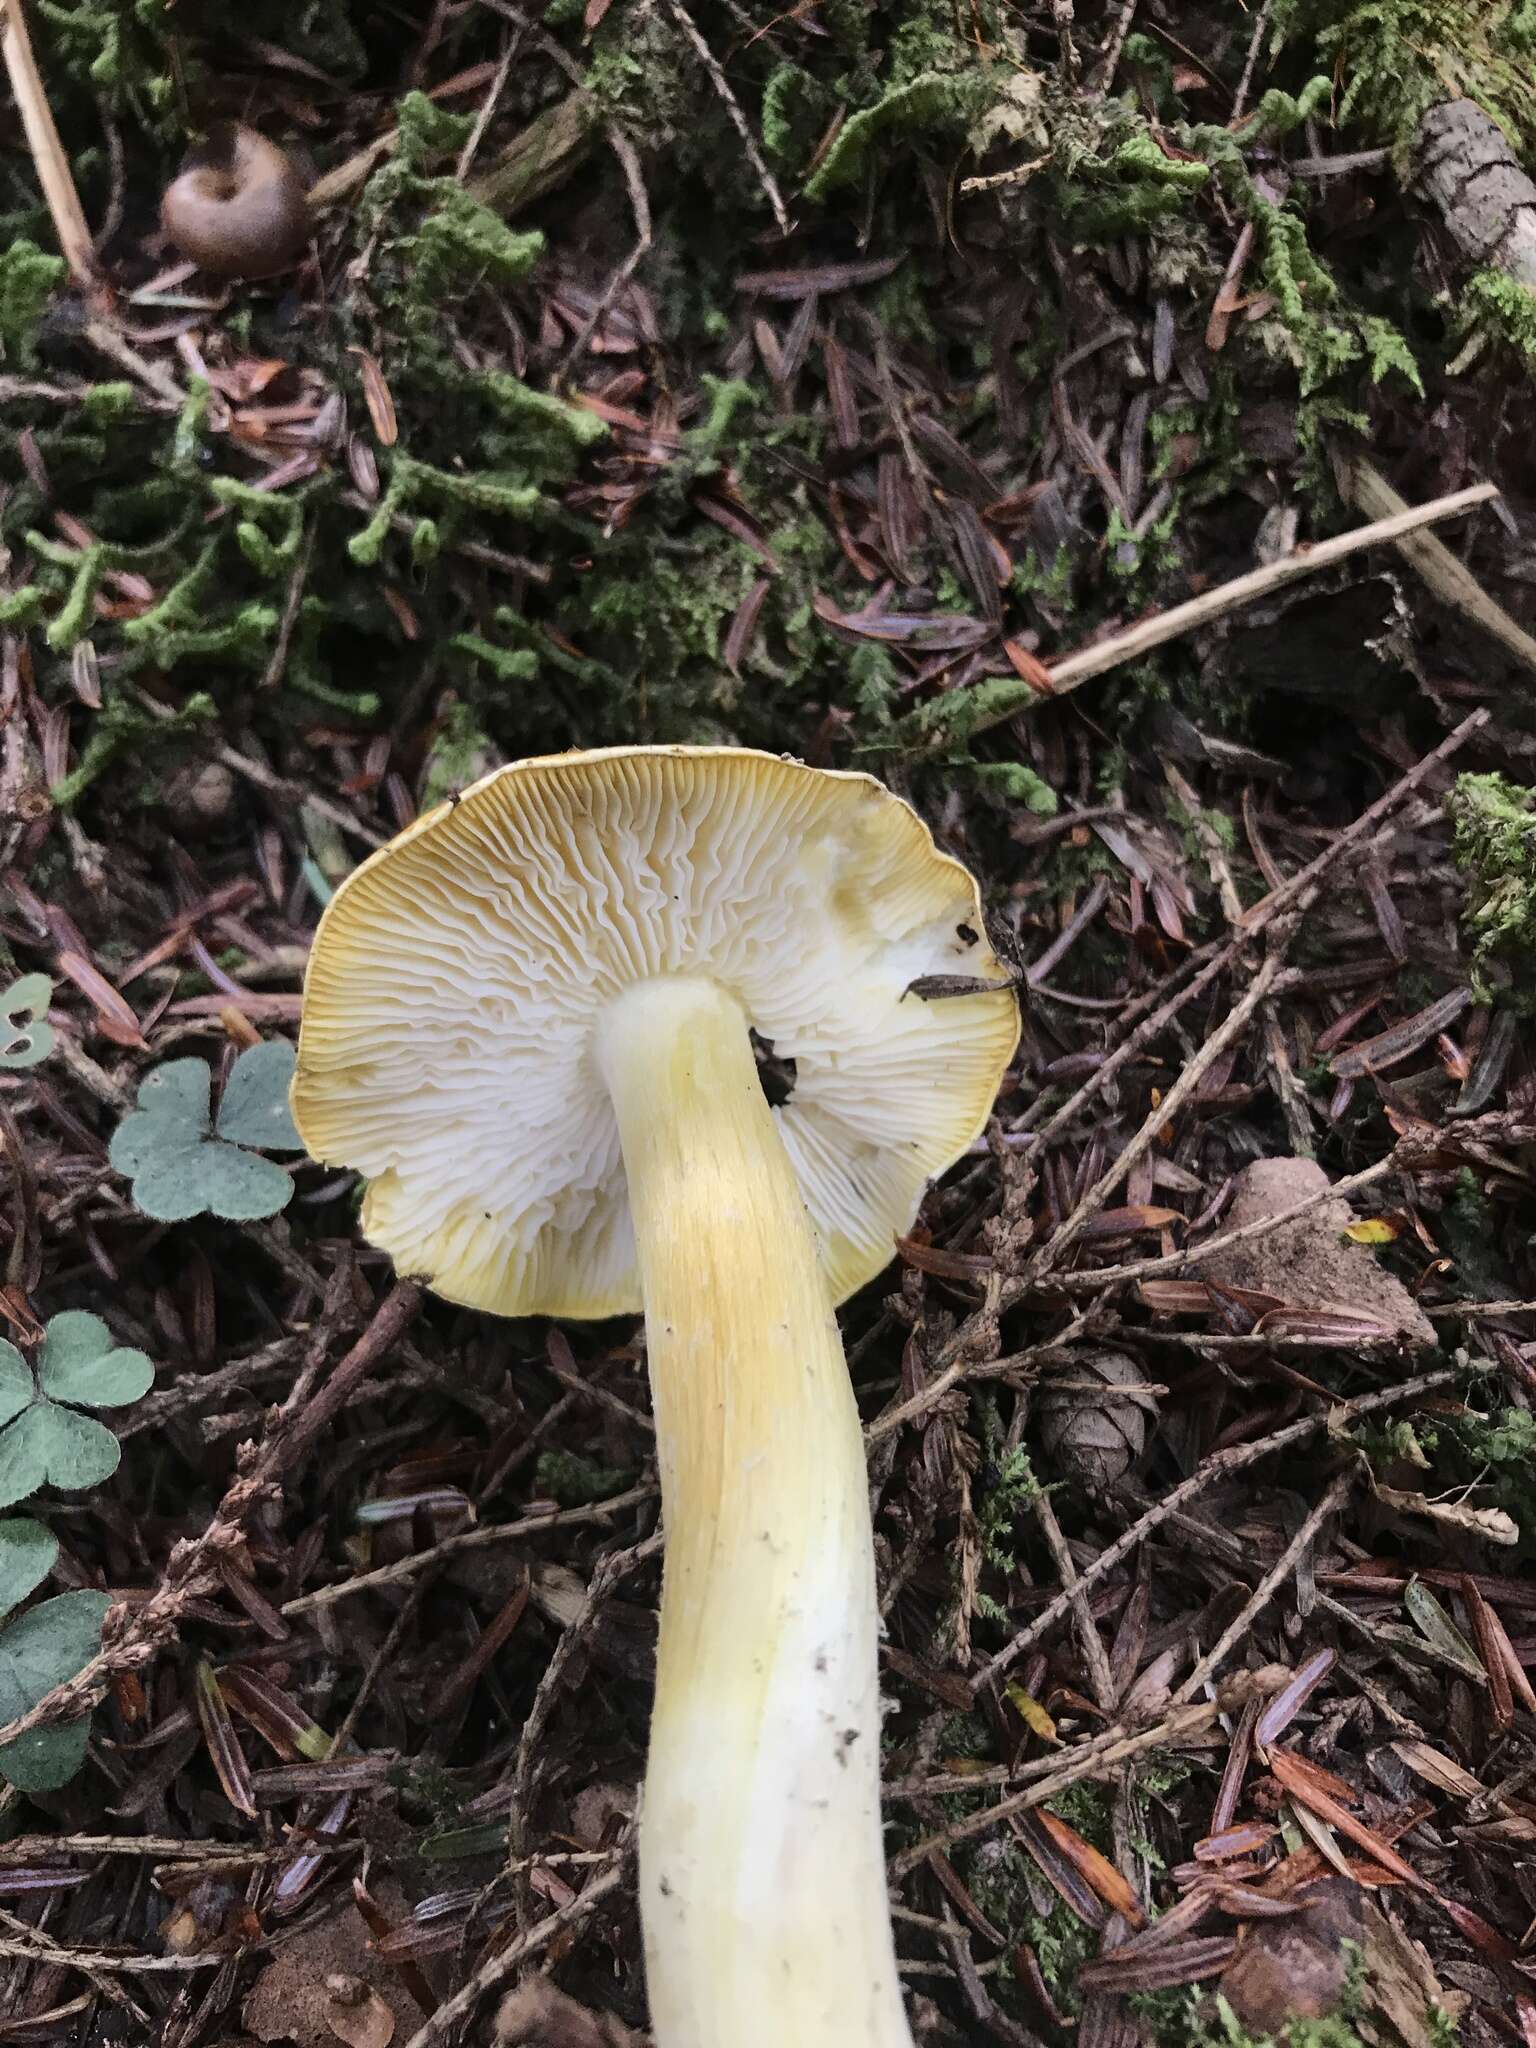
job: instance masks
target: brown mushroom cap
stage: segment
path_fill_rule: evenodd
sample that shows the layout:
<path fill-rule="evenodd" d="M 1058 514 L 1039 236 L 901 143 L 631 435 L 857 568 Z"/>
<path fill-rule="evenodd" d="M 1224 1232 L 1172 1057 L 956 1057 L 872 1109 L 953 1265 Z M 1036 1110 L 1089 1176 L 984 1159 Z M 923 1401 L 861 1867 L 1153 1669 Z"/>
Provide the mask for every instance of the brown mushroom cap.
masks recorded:
<path fill-rule="evenodd" d="M 213 278 L 264 278 L 291 267 L 304 252 L 311 229 L 305 183 L 291 160 L 278 145 L 242 123 L 215 128 L 204 148 L 193 153 L 163 196 L 161 211 L 163 229 L 174 246 Z"/>

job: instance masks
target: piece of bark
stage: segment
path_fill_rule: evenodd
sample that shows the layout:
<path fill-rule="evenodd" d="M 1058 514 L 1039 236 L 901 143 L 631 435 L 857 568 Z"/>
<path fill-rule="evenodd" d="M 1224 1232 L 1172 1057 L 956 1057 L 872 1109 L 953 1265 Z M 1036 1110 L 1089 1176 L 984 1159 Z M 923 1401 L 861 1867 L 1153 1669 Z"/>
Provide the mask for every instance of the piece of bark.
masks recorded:
<path fill-rule="evenodd" d="M 1436 207 L 1458 248 L 1475 264 L 1500 268 L 1522 283 L 1536 288 L 1536 184 L 1523 170 L 1501 128 L 1471 100 L 1457 99 L 1436 105 L 1423 117 L 1415 143 L 1415 177 L 1420 190 Z"/>

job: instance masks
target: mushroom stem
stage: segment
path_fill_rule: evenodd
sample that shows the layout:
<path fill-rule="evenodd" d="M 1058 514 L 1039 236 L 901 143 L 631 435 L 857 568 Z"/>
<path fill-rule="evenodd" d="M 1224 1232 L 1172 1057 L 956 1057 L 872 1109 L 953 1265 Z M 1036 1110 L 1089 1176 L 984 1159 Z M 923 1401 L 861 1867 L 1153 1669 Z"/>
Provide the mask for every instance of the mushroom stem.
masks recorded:
<path fill-rule="evenodd" d="M 666 1532 L 656 1695 L 640 1831 L 640 1889 L 651 2019 L 658 2048 L 911 2048 L 894 1957 L 880 1821 L 877 1612 L 864 1450 L 839 1334 L 794 1171 L 759 1083 L 745 1013 L 725 990 L 702 978 L 659 978 L 628 989 L 607 1011 L 598 1052 L 618 1121 L 643 1286 Z"/>

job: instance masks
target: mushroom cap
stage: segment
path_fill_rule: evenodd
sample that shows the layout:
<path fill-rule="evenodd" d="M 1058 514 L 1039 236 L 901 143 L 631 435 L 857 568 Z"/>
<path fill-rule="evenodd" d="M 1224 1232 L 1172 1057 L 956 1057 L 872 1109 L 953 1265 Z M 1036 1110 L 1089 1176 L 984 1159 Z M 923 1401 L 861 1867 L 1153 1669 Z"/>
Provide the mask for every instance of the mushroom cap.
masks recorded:
<path fill-rule="evenodd" d="M 872 778 L 735 748 L 625 747 L 530 759 L 492 773 L 409 828 L 347 878 L 322 918 L 308 966 L 292 1112 L 312 1156 L 366 1176 L 363 1229 L 398 1265 L 453 1301 L 503 1314 L 596 1317 L 640 1310 L 642 1302 L 617 1121 L 596 1057 L 598 1027 L 608 1002 L 640 979 L 677 974 L 706 977 L 734 993 L 754 1030 L 796 1068 L 792 1093 L 774 1114 L 810 1215 L 833 1300 L 842 1301 L 890 1262 L 895 1235 L 911 1227 L 926 1181 L 949 1166 L 982 1129 L 1020 1029 L 1012 990 L 930 1001 L 904 993 L 919 976 L 999 977 L 972 876 L 938 849 L 916 812 Z"/>
<path fill-rule="evenodd" d="M 202 148 L 193 152 L 161 198 L 161 225 L 172 244 L 212 278 L 266 278 L 293 266 L 304 254 L 312 227 L 305 184 L 292 160 L 279 145 L 243 123 L 216 125 Z"/>

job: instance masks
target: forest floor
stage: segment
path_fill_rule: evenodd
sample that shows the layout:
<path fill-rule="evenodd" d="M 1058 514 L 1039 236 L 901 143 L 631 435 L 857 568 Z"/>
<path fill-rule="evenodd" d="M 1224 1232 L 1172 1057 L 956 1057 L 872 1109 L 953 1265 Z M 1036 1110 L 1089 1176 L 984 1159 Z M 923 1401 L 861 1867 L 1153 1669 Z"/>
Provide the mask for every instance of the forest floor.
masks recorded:
<path fill-rule="evenodd" d="M 1536 1095 L 1529 946 L 1536 937 L 1536 463 L 1529 425 L 1536 360 L 1536 23 L 1512 3 L 760 0 L 337 0 L 331 5 L 29 0 L 30 85 L 12 4 L 0 128 L 0 1315 L 0 2042 L 443 2044 L 492 2038 L 611 2048 L 646 2024 L 630 1837 L 654 1664 L 658 1499 L 638 1329 L 490 1321 L 402 1282 L 359 1234 L 356 1180 L 298 1159 L 282 1102 L 315 920 L 358 860 L 485 769 L 525 754 L 638 740 L 743 744 L 881 776 L 980 877 L 996 944 L 1019 971 L 1023 1035 L 989 1129 L 842 1322 L 869 1440 L 883 1606 L 887 1822 L 900 1957 L 923 2044 L 1536 2043 Z M 310 234 L 266 280 L 218 281 L 166 243 L 158 209 L 186 149 L 237 120 L 281 145 L 311 192 Z"/>

